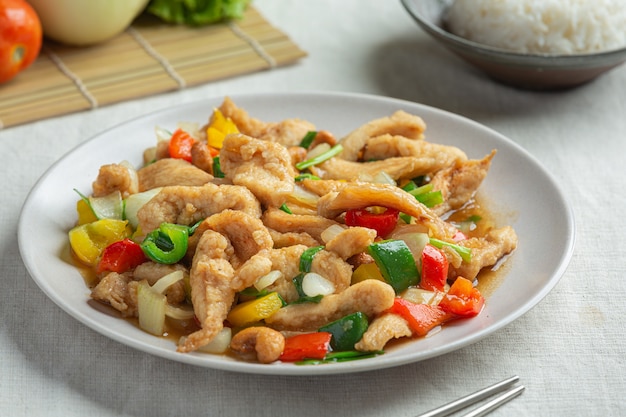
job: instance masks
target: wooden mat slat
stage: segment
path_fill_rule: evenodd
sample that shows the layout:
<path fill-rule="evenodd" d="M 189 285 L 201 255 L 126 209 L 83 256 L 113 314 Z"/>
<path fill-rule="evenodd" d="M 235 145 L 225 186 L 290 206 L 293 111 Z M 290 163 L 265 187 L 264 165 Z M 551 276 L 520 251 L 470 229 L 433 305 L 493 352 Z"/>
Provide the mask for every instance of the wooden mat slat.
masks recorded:
<path fill-rule="evenodd" d="M 141 16 L 128 31 L 105 43 L 84 48 L 73 47 L 47 42 L 39 58 L 32 66 L 10 82 L 0 85 L 0 128 L 12 126 L 92 108 L 91 98 L 100 106 L 137 98 L 272 68 L 293 63 L 307 55 L 285 33 L 268 23 L 258 11 L 250 7 L 241 21 L 194 28 L 164 24 L 149 16 Z M 63 69 L 53 62 L 53 58 L 60 60 Z"/>

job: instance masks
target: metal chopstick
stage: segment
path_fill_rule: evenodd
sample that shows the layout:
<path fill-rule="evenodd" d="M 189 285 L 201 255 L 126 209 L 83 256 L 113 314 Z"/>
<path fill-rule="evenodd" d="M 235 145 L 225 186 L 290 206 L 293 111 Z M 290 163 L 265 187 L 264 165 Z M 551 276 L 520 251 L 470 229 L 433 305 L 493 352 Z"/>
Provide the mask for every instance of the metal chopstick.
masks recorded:
<path fill-rule="evenodd" d="M 486 398 L 494 394 L 505 390 L 520 380 L 517 375 L 473 393 L 422 414 L 417 417 L 444 417 Z M 502 402 L 503 403 L 509 400 L 523 391 L 523 385 L 520 390 L 513 395 Z M 478 414 L 477 417 L 485 414 Z M 493 407 L 496 408 L 499 404 Z M 485 412 L 491 411 L 491 409 Z"/>
<path fill-rule="evenodd" d="M 522 393 L 525 388 L 523 385 L 519 385 L 510 389 L 492 400 L 479 407 L 464 415 L 463 417 L 480 417 L 484 416 L 495 409 Z"/>

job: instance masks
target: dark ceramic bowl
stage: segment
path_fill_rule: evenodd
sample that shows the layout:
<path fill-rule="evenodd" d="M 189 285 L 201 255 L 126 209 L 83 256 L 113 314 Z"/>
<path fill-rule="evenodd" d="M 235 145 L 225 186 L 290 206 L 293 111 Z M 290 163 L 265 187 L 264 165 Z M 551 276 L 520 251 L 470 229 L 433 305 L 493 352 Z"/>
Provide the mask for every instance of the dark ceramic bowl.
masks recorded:
<path fill-rule="evenodd" d="M 497 81 L 522 88 L 540 90 L 571 88 L 588 82 L 626 61 L 626 47 L 599 53 L 570 55 L 547 55 L 518 53 L 473 42 L 448 32 L 445 28 L 443 20 L 444 12 L 454 0 L 401 0 L 402 4 L 422 29 L 450 50 Z"/>

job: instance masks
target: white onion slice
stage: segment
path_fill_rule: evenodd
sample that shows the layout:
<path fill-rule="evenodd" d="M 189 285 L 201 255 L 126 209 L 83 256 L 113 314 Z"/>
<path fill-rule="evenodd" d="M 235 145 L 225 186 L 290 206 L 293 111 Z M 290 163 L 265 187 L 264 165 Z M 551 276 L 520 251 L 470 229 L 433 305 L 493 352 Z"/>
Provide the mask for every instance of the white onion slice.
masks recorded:
<path fill-rule="evenodd" d="M 330 226 L 323 231 L 320 236 L 324 243 L 328 243 L 331 240 L 337 236 L 346 229 L 342 226 L 338 224 L 335 224 Z"/>
<path fill-rule="evenodd" d="M 303 277 L 302 284 L 302 289 L 305 294 L 310 297 L 314 297 L 318 295 L 329 295 L 335 293 L 335 287 L 333 283 L 320 275 L 316 273 L 310 272 Z"/>
<path fill-rule="evenodd" d="M 278 270 L 274 270 L 261 277 L 254 283 L 254 287 L 259 291 L 264 289 L 271 285 L 283 276 L 282 272 Z"/>
<path fill-rule="evenodd" d="M 152 286 L 152 290 L 158 293 L 162 294 L 172 285 L 184 278 L 184 274 L 182 270 L 177 270 L 166 275 L 161 278 Z"/>

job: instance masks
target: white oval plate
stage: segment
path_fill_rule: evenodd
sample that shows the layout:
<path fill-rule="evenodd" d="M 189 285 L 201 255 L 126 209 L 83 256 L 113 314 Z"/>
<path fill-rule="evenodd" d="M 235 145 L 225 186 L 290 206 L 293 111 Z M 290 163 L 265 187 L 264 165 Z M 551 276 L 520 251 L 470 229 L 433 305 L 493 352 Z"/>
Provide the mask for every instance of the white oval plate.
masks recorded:
<path fill-rule="evenodd" d="M 507 261 L 506 273 L 498 287 L 489 295 L 484 310 L 478 317 L 444 326 L 442 331 L 430 337 L 407 342 L 378 357 L 343 363 L 308 366 L 280 363 L 265 365 L 243 362 L 224 356 L 196 353 L 186 354 L 176 353 L 174 341 L 146 334 L 129 322 L 104 313 L 89 303 L 89 292 L 80 273 L 68 259 L 68 231 L 76 222 L 74 188 L 88 194 L 101 165 L 127 160 L 139 167 L 143 150 L 155 144 L 154 126 L 158 125 L 172 130 L 179 121 L 205 123 L 213 108 L 221 104 L 223 97 L 169 108 L 138 118 L 106 131 L 79 146 L 55 163 L 36 184 L 26 200 L 20 218 L 18 236 L 21 255 L 30 274 L 45 294 L 70 315 L 94 330 L 119 342 L 148 353 L 193 365 L 231 371 L 265 374 L 314 375 L 355 372 L 385 368 L 415 362 L 447 353 L 475 342 L 507 325 L 528 311 L 549 293 L 564 272 L 572 254 L 575 236 L 573 213 L 557 183 L 536 159 L 515 143 L 492 130 L 466 118 L 424 105 L 382 97 L 336 93 L 288 93 L 233 96 L 233 100 L 255 117 L 268 121 L 297 117 L 311 121 L 320 129 L 329 130 L 339 137 L 370 120 L 389 115 L 399 109 L 421 116 L 427 124 L 427 139 L 432 142 L 455 145 L 465 150 L 470 158 L 481 158 L 493 149 L 499 150 L 481 190 L 492 202 L 496 212 L 507 212 L 506 223 L 511 224 L 519 234 L 519 247 Z"/>

